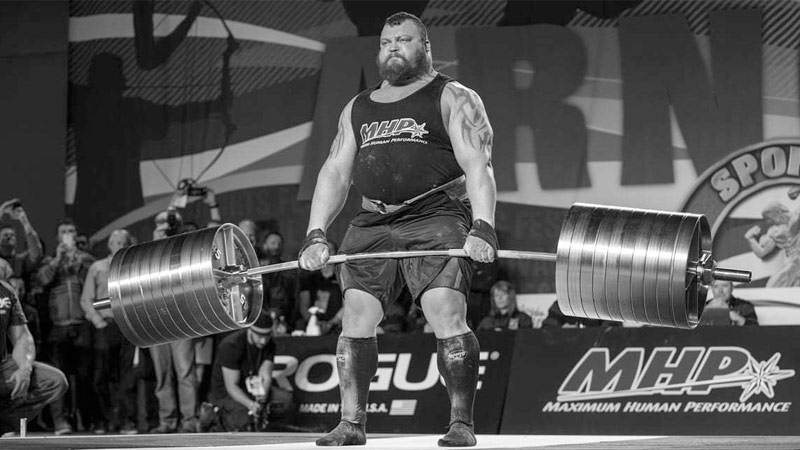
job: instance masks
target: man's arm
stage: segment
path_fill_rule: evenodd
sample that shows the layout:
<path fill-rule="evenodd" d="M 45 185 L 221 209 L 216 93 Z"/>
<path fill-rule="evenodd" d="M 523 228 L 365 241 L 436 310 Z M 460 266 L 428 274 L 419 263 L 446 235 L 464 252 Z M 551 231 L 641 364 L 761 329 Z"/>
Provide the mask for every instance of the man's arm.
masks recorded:
<path fill-rule="evenodd" d="M 299 259 L 300 268 L 313 271 L 322 267 L 327 261 L 329 257 L 325 233 L 329 225 L 342 209 L 345 203 L 352 179 L 352 172 L 357 151 L 356 142 L 351 123 L 351 113 L 354 100 L 351 100 L 344 108 L 339 118 L 338 131 L 330 150 L 329 155 L 319 172 L 315 189 L 312 199 L 310 215 L 306 238 L 301 247 Z"/>
<path fill-rule="evenodd" d="M 23 226 L 26 239 L 26 258 L 28 263 L 34 267 L 39 264 L 43 256 L 43 252 L 40 240 L 38 234 L 28 219 L 24 210 L 20 207 L 16 213 L 16 217 Z"/>
<path fill-rule="evenodd" d="M 98 329 L 105 327 L 105 322 L 101 315 L 93 308 L 93 303 L 97 298 L 96 279 L 95 281 L 99 263 L 99 261 L 92 264 L 90 267 L 84 282 L 80 302 L 82 309 L 84 310 L 85 316 Z"/>
<path fill-rule="evenodd" d="M 446 84 L 442 97 L 442 110 L 456 158 L 466 176 L 466 187 L 472 210 L 473 220 L 481 220 L 493 228 L 496 198 L 496 187 L 491 160 L 493 137 L 493 131 L 482 101 L 475 92 L 456 82 Z M 472 244 L 468 238 L 465 248 L 472 255 L 470 248 Z M 494 260 L 494 251 L 487 261 Z M 482 261 L 486 258 L 472 258 Z"/>
<path fill-rule="evenodd" d="M 320 229 L 324 232 L 341 210 L 345 203 L 351 182 L 353 168 L 356 152 L 356 143 L 351 124 L 351 115 L 353 99 L 344 108 L 339 118 L 337 134 L 332 144 L 328 157 L 320 170 L 312 200 L 309 222 L 307 232 L 316 229 Z"/>
<path fill-rule="evenodd" d="M 263 361 L 259 369 L 259 376 L 264 390 L 265 395 L 268 399 L 271 386 L 272 376 L 273 367 L 274 367 L 273 361 L 266 359 L 268 360 Z"/>
<path fill-rule="evenodd" d="M 245 393 L 238 384 L 241 376 L 241 371 L 239 370 L 231 369 L 223 366 L 221 367 L 223 376 L 224 384 L 227 392 L 232 399 L 246 407 L 250 410 L 255 410 L 258 408 L 258 404 Z"/>

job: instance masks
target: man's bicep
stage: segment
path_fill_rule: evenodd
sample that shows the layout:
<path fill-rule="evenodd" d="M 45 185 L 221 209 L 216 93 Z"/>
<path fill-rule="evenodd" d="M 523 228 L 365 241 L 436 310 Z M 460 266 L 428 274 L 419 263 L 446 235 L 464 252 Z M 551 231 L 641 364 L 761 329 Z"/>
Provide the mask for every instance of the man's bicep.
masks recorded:
<path fill-rule="evenodd" d="M 239 381 L 241 374 L 240 370 L 237 370 L 225 367 L 221 367 L 222 371 L 223 379 L 226 386 L 236 385 Z"/>
<path fill-rule="evenodd" d="M 13 325 L 9 326 L 8 331 L 8 336 L 10 340 L 10 344 L 13 346 L 18 342 L 22 340 L 27 336 L 31 336 L 26 324 L 22 322 L 22 324 Z"/>
<path fill-rule="evenodd" d="M 493 131 L 482 101 L 474 91 L 456 83 L 449 83 L 446 88 L 444 100 L 448 102 L 447 107 L 449 111 L 448 130 L 456 157 L 461 165 L 477 162 L 484 164 L 490 163 L 493 140 Z"/>
<path fill-rule="evenodd" d="M 329 168 L 333 168 L 342 173 L 349 174 L 353 165 L 356 153 L 356 142 L 353 130 L 350 116 L 352 109 L 352 100 L 343 110 L 339 118 L 337 133 L 331 146 L 328 157 L 325 163 Z"/>

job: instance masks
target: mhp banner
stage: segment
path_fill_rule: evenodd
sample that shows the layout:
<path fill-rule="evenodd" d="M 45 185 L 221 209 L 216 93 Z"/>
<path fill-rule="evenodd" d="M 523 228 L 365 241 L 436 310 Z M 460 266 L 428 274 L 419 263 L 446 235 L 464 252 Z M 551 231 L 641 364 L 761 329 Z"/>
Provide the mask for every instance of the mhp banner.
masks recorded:
<path fill-rule="evenodd" d="M 614 328 L 601 329 L 520 331 L 517 338 L 501 430 L 505 434 L 583 434 L 782 435 L 800 433 L 800 391 L 796 372 L 800 362 L 800 348 L 795 327 L 705 327 L 693 331 L 656 328 Z"/>

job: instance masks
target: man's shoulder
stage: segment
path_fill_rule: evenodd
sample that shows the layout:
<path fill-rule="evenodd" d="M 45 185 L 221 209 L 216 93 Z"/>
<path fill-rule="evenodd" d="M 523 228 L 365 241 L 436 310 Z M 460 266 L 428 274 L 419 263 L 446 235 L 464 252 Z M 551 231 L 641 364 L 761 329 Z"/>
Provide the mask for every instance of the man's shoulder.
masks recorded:
<path fill-rule="evenodd" d="M 472 89 L 466 86 L 460 82 L 452 79 L 444 85 L 442 98 L 444 99 L 446 97 L 450 99 L 455 99 L 461 96 L 477 96 L 478 94 Z"/>

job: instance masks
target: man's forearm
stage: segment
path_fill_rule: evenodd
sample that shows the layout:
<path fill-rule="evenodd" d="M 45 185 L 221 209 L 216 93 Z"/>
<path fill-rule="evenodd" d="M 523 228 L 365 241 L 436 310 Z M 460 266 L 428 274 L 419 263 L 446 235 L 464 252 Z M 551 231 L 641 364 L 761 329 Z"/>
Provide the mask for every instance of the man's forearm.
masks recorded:
<path fill-rule="evenodd" d="M 345 203 L 350 185 L 350 180 L 343 177 L 336 171 L 328 169 L 324 165 L 319 174 L 312 202 L 308 228 L 307 232 L 318 228 L 326 232 L 329 225 L 342 209 Z"/>
<path fill-rule="evenodd" d="M 28 370 L 28 371 L 32 370 L 32 365 L 35 358 L 35 344 L 30 332 L 25 332 L 20 339 L 17 340 L 14 344 L 12 354 L 12 358 L 20 369 Z"/>
<path fill-rule="evenodd" d="M 226 386 L 226 390 L 232 399 L 249 409 L 251 408 L 251 405 L 254 400 L 249 397 L 237 384 L 233 386 Z"/>
<path fill-rule="evenodd" d="M 467 174 L 466 179 L 466 184 L 467 192 L 471 205 L 474 220 L 482 219 L 494 227 L 496 198 L 497 194 L 495 181 L 491 167 L 480 167 Z"/>
<path fill-rule="evenodd" d="M 27 256 L 29 261 L 33 264 L 38 264 L 42 257 L 43 253 L 40 241 L 37 233 L 30 224 L 26 221 L 25 232 L 27 247 Z"/>

